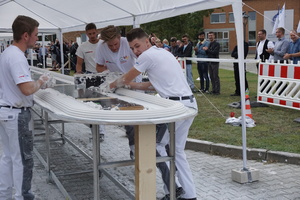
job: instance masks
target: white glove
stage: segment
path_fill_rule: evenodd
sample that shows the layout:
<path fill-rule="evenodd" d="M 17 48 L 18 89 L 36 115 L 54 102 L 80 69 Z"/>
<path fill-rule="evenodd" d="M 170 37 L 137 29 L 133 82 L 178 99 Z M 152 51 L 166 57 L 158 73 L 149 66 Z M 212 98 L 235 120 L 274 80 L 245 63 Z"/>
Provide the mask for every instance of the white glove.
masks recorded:
<path fill-rule="evenodd" d="M 52 75 L 48 72 L 49 73 L 43 73 L 45 74 L 41 75 L 39 79 L 43 81 L 43 86 L 42 84 L 41 89 L 44 89 L 52 87 L 56 84 L 56 82 Z"/>

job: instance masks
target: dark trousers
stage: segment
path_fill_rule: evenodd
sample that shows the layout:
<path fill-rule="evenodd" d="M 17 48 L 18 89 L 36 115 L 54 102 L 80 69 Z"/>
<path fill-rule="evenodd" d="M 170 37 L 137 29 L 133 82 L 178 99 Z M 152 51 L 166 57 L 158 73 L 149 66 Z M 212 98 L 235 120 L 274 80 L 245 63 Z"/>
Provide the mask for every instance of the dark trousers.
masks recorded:
<path fill-rule="evenodd" d="M 239 68 L 238 63 L 234 63 L 233 68 L 234 66 L 234 72 L 235 84 L 236 90 L 235 88 L 235 93 L 240 95 L 240 81 L 239 72 Z M 248 83 L 246 77 L 246 69 L 245 71 L 246 65 L 244 65 L 245 77 L 245 91 L 248 87 Z"/>
<path fill-rule="evenodd" d="M 209 84 L 208 67 L 208 63 L 206 62 L 198 62 L 197 65 L 198 72 L 200 79 L 200 89 L 203 90 L 208 91 L 209 89 Z M 205 81 L 205 86 L 204 83 L 204 79 Z"/>
<path fill-rule="evenodd" d="M 219 62 L 209 62 L 208 64 L 208 68 L 211 81 L 212 85 L 212 93 L 220 93 L 220 81 L 218 73 L 219 75 Z"/>

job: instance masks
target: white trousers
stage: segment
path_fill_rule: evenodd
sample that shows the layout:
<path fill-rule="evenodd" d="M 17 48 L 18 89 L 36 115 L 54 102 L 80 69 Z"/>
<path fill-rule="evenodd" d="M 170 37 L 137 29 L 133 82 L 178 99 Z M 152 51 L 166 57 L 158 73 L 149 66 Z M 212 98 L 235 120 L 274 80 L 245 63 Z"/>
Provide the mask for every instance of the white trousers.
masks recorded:
<path fill-rule="evenodd" d="M 0 110 L 0 134 L 2 141 L 3 153 L 1 157 L 0 164 L 0 200 L 8 200 L 12 199 L 13 195 L 13 187 L 15 190 L 15 200 L 23 200 L 32 199 L 35 197 L 29 193 L 31 188 L 32 170 L 33 165 L 32 150 L 33 145 L 32 134 L 32 122 L 29 110 L 26 110 L 5 108 L 1 107 Z"/>
<path fill-rule="evenodd" d="M 175 152 L 175 163 L 177 171 L 176 174 L 178 178 L 178 180 L 183 189 L 185 193 L 180 197 L 185 198 L 195 198 L 196 196 L 196 191 L 192 175 L 188 161 L 187 162 L 185 151 L 184 151 L 188 135 L 189 129 L 194 119 L 194 117 L 190 117 L 190 118 L 184 120 L 178 121 L 175 122 L 175 143 L 176 147 Z M 165 151 L 165 143 L 169 143 L 169 132 L 167 135 L 166 133 L 160 144 L 157 144 L 157 150 L 161 155 L 162 156 L 166 156 L 167 154 Z M 190 107 L 198 110 L 197 105 L 195 98 L 194 98 L 192 103 L 189 99 L 180 101 L 187 107 Z"/>

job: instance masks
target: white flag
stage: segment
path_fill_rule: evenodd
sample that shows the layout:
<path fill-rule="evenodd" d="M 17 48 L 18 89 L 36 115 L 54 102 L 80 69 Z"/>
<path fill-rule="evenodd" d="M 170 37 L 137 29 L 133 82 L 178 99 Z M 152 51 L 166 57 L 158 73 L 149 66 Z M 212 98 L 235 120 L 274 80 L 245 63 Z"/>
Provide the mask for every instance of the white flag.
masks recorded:
<path fill-rule="evenodd" d="M 279 27 L 283 27 L 284 29 L 285 25 L 285 3 L 280 11 L 279 9 L 279 12 L 274 16 L 275 18 L 274 26 L 273 27 L 272 34 L 275 34 L 276 33 L 276 29 Z"/>
<path fill-rule="evenodd" d="M 300 19 L 298 25 L 297 29 L 297 33 L 300 33 Z"/>
<path fill-rule="evenodd" d="M 285 3 L 279 13 L 279 20 L 278 27 L 282 27 L 285 28 Z"/>

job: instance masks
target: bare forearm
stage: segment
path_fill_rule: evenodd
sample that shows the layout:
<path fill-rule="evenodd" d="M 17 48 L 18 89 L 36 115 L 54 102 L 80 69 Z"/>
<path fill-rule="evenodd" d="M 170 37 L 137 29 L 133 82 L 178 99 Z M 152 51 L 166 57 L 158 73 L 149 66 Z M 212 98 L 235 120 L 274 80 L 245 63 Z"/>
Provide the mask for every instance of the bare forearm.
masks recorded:
<path fill-rule="evenodd" d="M 97 72 L 99 72 L 99 73 L 104 71 L 108 69 L 107 68 L 106 66 L 97 64 L 96 67 Z"/>
<path fill-rule="evenodd" d="M 20 90 L 21 90 L 22 94 L 26 95 L 26 96 L 34 94 L 34 93 L 40 89 L 44 82 L 41 80 L 36 80 L 38 81 L 33 81 L 22 83 L 18 85 Z"/>

